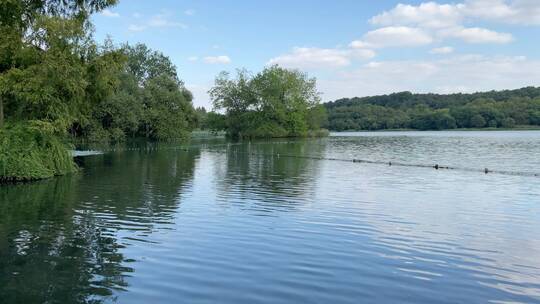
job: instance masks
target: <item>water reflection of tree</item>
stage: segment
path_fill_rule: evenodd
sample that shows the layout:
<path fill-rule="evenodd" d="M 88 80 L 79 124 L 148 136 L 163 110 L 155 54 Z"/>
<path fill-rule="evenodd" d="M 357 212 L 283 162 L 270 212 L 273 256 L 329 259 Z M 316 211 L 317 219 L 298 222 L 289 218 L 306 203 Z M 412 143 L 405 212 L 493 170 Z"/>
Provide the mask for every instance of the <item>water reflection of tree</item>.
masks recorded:
<path fill-rule="evenodd" d="M 82 174 L 53 179 L 35 184 L 0 187 L 0 298 L 2 303 L 96 303 L 114 300 L 113 291 L 127 288 L 126 278 L 133 270 L 130 266 L 130 259 L 122 255 L 122 248 L 127 245 L 118 236 L 119 231 L 150 233 L 157 225 L 171 220 L 175 210 L 179 205 L 182 189 L 192 178 L 198 151 L 187 152 L 171 150 L 121 153 L 86 158 Z"/>
<path fill-rule="evenodd" d="M 218 189 L 221 199 L 226 199 L 232 193 L 236 193 L 247 201 L 251 201 L 255 204 L 254 208 L 269 210 L 277 208 L 295 208 L 299 201 L 303 201 L 299 197 L 314 194 L 321 161 L 307 158 L 301 156 L 323 156 L 325 148 L 325 140 L 293 140 L 288 141 L 254 142 L 231 146 L 227 150 L 223 160 L 227 164 L 225 168 L 216 166 L 216 174 L 218 178 Z"/>
<path fill-rule="evenodd" d="M 138 218 L 136 221 L 152 223 L 157 219 L 169 218 L 173 215 L 183 188 L 192 178 L 195 165 L 195 161 L 199 154 L 199 150 L 182 151 L 164 148 L 156 151 L 147 151 L 143 150 L 127 152 L 112 153 L 86 160 L 85 181 L 91 185 L 88 191 L 87 198 L 92 202 L 100 201 L 91 209 L 107 211 L 111 207 L 115 208 L 115 213 L 121 220 L 127 220 Z M 95 190 L 100 190 L 97 194 Z"/>

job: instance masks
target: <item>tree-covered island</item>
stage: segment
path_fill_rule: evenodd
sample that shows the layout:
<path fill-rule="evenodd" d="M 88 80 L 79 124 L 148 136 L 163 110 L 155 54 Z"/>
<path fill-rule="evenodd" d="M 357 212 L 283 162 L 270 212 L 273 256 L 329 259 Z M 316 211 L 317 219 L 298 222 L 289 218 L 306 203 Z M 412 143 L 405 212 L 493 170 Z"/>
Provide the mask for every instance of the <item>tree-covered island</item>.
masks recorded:
<path fill-rule="evenodd" d="M 285 69 L 278 66 L 266 67 L 261 73 L 253 75 L 244 70 L 239 70 L 235 79 L 231 79 L 229 74 L 225 72 L 221 73 L 215 80 L 215 85 L 209 92 L 215 109 L 225 111 L 224 123 L 223 125 L 229 135 L 235 138 L 265 138 L 288 137 L 325 136 L 328 132 L 320 127 L 326 122 L 326 111 L 320 104 L 320 93 L 316 90 L 316 78 L 310 78 L 305 74 L 299 71 Z"/>

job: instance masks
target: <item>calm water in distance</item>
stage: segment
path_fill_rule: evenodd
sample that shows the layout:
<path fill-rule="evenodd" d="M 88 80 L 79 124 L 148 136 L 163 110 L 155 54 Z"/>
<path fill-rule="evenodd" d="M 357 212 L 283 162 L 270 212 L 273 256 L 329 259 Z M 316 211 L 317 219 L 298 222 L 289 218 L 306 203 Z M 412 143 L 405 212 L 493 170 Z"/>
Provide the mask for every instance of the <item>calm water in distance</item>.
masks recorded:
<path fill-rule="evenodd" d="M 193 141 L 187 150 L 177 145 L 152 145 L 132 147 L 83 158 L 81 173 L 28 185 L 0 186 L 0 303 L 540 303 L 540 177 L 368 164 L 288 156 L 358 159 L 416 164 L 438 164 L 458 167 L 531 173 L 540 172 L 540 131 L 515 132 L 415 132 L 339 133 L 325 139 L 260 141 L 237 144 L 223 140 Z"/>

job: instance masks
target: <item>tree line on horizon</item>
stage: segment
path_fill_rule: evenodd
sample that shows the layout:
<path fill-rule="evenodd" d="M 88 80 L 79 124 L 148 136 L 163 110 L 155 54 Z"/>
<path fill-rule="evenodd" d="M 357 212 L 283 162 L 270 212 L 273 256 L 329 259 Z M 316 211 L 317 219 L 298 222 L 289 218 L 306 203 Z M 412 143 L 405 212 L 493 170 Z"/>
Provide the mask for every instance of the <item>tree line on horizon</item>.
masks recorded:
<path fill-rule="evenodd" d="M 334 131 L 376 130 L 399 129 L 436 130 L 463 128 L 513 128 L 517 126 L 540 126 L 540 87 L 526 87 L 515 90 L 493 91 L 468 94 L 415 94 L 408 92 L 403 92 L 380 96 L 366 97 L 345 98 L 324 104 L 328 114 L 327 129 Z"/>

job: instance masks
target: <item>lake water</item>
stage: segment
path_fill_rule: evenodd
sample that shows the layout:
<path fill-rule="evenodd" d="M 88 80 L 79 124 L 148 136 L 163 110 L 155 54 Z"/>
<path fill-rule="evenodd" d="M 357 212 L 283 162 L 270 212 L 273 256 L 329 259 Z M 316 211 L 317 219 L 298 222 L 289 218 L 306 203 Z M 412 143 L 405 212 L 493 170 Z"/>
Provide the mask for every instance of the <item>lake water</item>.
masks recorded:
<path fill-rule="evenodd" d="M 0 187 L 0 303 L 525 303 L 540 303 L 540 178 L 533 175 L 540 172 L 540 131 L 518 132 L 418 132 L 340 133 L 325 139 L 260 141 L 239 144 L 217 139 L 194 141 L 189 145 L 158 145 L 134 146 L 82 158 L 82 173 L 32 184 Z M 430 168 L 381 164 L 389 162 L 408 164 L 454 166 L 459 170 L 437 170 Z M 382 163 L 357 163 L 328 159 L 360 159 Z M 513 174 L 482 173 L 484 168 Z"/>

